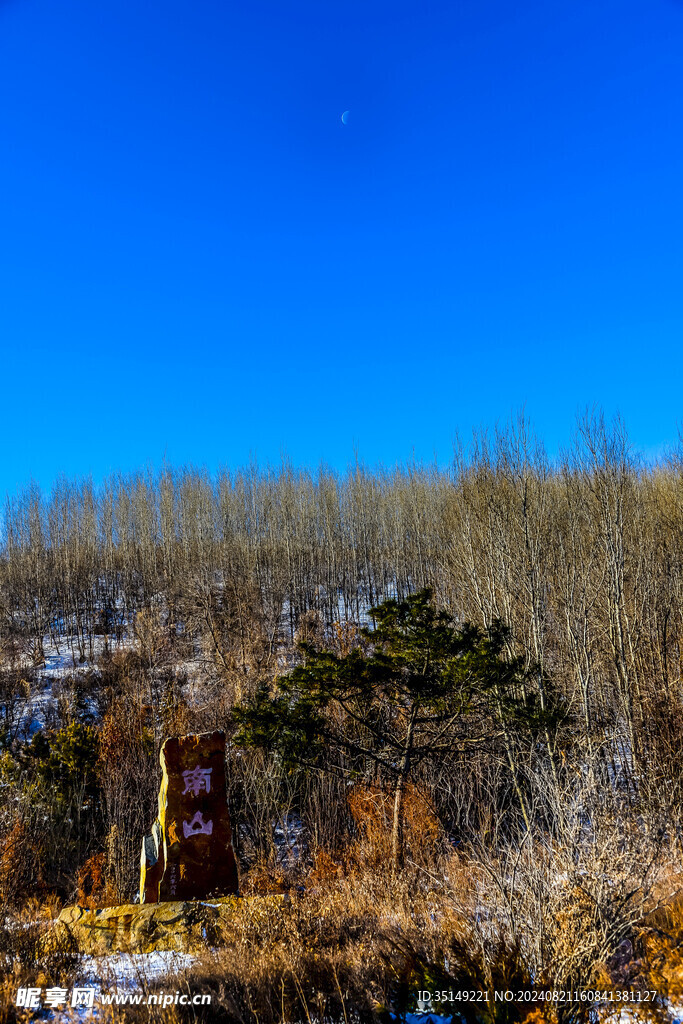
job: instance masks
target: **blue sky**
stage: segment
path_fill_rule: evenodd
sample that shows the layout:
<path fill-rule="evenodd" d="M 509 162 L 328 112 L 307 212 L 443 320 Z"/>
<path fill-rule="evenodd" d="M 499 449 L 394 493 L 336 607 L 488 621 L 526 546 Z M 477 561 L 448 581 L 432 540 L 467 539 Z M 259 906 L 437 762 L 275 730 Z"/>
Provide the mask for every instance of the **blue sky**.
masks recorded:
<path fill-rule="evenodd" d="M 305 2 L 138 0 L 0 0 L 0 348 L 2 356 L 0 495 L 35 479 L 46 487 L 59 474 L 101 476 L 158 462 L 238 465 L 279 460 L 283 451 L 297 464 L 345 466 L 356 448 L 367 463 L 449 457 L 452 437 L 505 419 L 523 406 L 551 453 L 570 439 L 577 413 L 593 403 L 623 415 L 635 446 L 651 455 L 676 438 L 679 423 L 683 337 L 683 3 L 676 0 L 497 0 Z"/>

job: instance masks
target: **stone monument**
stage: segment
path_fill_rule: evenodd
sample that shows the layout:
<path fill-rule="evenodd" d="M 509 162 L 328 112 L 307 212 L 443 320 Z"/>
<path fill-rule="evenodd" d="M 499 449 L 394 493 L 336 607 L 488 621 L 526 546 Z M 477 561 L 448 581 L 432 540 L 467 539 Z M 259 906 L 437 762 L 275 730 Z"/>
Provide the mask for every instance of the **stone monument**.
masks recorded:
<path fill-rule="evenodd" d="M 215 732 L 177 737 L 166 740 L 161 749 L 162 780 L 158 801 L 159 812 L 150 834 L 143 839 L 141 860 L 140 903 L 153 903 L 183 900 L 201 900 L 211 896 L 223 896 L 238 893 L 237 869 L 231 839 L 231 827 L 227 804 L 225 770 L 225 733 Z"/>

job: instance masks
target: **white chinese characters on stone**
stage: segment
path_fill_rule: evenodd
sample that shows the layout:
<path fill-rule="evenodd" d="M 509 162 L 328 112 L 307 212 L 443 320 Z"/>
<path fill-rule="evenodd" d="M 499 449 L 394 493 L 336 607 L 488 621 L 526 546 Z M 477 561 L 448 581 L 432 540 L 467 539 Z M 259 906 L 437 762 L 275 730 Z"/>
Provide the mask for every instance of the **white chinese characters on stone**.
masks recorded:
<path fill-rule="evenodd" d="M 211 835 L 213 830 L 213 821 L 204 822 L 202 813 L 198 811 L 190 823 L 183 820 L 183 831 L 185 838 L 195 835 L 202 834 Z"/>
<path fill-rule="evenodd" d="M 198 766 L 196 768 L 181 772 L 185 785 L 182 796 L 191 791 L 194 796 L 198 796 L 201 789 L 204 789 L 207 793 L 210 792 L 210 779 L 212 768 L 205 769 Z"/>

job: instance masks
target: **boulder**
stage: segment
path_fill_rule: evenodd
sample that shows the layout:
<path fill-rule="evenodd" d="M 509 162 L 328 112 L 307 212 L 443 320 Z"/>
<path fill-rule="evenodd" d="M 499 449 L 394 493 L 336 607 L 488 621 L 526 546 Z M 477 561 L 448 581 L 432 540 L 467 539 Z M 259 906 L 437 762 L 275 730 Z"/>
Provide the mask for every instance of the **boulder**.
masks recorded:
<path fill-rule="evenodd" d="M 243 901 L 234 896 L 206 902 L 196 901 L 171 901 L 145 905 L 130 904 L 101 909 L 91 910 L 78 906 L 65 906 L 46 937 L 46 947 L 65 946 L 84 954 L 99 956 L 117 952 L 132 953 L 147 953 L 159 950 L 186 952 L 196 952 L 208 946 L 219 945 L 221 932 L 237 914 Z M 248 902 L 257 902 L 273 910 L 289 897 L 281 895 L 250 897 Z"/>

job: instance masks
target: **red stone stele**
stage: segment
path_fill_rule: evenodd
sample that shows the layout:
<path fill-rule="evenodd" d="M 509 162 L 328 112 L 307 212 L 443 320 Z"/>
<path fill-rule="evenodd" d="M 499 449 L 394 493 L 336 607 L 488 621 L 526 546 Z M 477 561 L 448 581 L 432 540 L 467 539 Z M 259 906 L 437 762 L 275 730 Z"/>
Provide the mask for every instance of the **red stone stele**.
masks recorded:
<path fill-rule="evenodd" d="M 225 766 L 225 734 L 219 731 L 168 738 L 161 748 L 162 781 L 159 796 L 159 814 L 150 834 L 143 839 L 141 860 L 140 901 L 144 903 L 204 899 L 211 896 L 236 894 L 238 890 L 237 868 L 231 841 L 231 827 L 227 804 Z"/>

